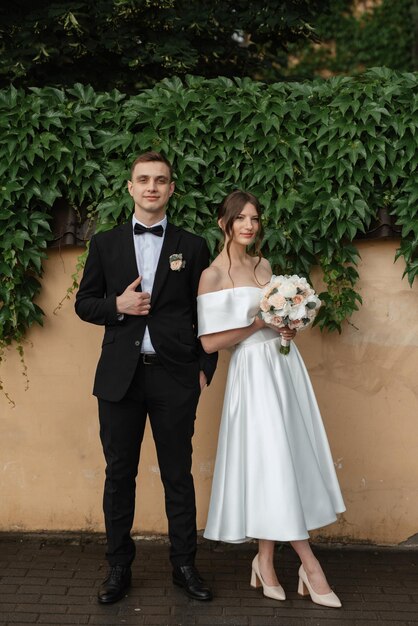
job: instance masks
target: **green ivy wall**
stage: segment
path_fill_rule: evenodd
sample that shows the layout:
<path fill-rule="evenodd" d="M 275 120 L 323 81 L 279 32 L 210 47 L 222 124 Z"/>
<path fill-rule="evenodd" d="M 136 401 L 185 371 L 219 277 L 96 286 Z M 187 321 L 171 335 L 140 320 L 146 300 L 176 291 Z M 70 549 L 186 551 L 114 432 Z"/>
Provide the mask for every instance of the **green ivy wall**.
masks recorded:
<path fill-rule="evenodd" d="M 174 164 L 176 175 L 176 192 L 170 203 L 171 220 L 205 236 L 213 252 L 219 237 L 215 219 L 216 207 L 225 194 L 238 187 L 253 191 L 264 206 L 265 252 L 276 271 L 308 274 L 316 264 L 323 270 L 326 290 L 320 295 L 324 303 L 318 321 L 320 327 L 339 331 L 362 300 L 356 291 L 358 252 L 353 239 L 367 230 L 381 208 L 387 208 L 403 231 L 397 255 L 405 257 L 407 277 L 411 285 L 418 271 L 418 172 L 418 75 L 376 68 L 357 78 L 340 77 L 324 81 L 267 85 L 247 79 L 204 79 L 190 76 L 183 84 L 179 79 L 164 80 L 151 89 L 130 97 L 119 92 L 95 93 L 92 88 L 78 84 L 65 91 L 49 88 L 24 91 L 11 88 L 0 91 L 0 274 L 0 347 L 23 339 L 28 326 L 42 322 L 42 311 L 34 302 L 40 290 L 42 264 L 51 235 L 50 224 L 57 201 L 64 201 L 83 217 L 93 220 L 100 231 L 126 219 L 132 210 L 131 197 L 125 192 L 130 164 L 138 153 L 151 149 L 162 150 Z"/>

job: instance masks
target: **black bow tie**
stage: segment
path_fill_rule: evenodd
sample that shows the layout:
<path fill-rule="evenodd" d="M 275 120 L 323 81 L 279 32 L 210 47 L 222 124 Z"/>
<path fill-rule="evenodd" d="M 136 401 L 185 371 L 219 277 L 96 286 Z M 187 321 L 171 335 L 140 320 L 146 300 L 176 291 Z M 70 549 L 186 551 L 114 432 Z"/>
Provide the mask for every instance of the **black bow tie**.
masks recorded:
<path fill-rule="evenodd" d="M 151 233 L 159 237 L 162 237 L 164 233 L 164 229 L 162 225 L 159 225 L 148 228 L 138 223 L 135 223 L 134 229 L 134 233 L 135 235 L 147 233 Z"/>

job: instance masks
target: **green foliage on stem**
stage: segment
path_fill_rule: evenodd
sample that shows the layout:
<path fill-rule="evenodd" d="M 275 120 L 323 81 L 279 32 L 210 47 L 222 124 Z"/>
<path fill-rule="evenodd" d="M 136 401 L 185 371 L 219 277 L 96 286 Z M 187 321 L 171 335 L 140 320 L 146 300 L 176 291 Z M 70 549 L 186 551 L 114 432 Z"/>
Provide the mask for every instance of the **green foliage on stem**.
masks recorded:
<path fill-rule="evenodd" d="M 391 69 L 402 71 L 418 70 L 418 0 L 384 0 L 372 3 L 360 12 L 359 3 L 352 0 L 335 0 L 328 9 L 322 12 L 315 21 L 315 31 L 321 42 L 319 45 L 306 39 L 301 39 L 288 46 L 290 64 L 285 72 L 286 76 L 295 76 L 299 79 L 334 74 L 355 74 L 375 66 L 385 66 Z"/>
<path fill-rule="evenodd" d="M 69 86 L 77 82 L 90 83 L 98 90 L 107 90 L 117 87 L 128 93 L 136 93 L 138 89 L 151 86 L 165 77 L 175 75 L 183 77 L 189 73 L 211 78 L 221 75 L 279 79 L 279 67 L 286 64 L 285 46 L 290 42 L 314 37 L 313 21 L 330 4 L 329 0 L 192 0 L 68 0 L 64 1 L 15 0 L 2 3 L 0 10 L 0 86 L 12 82 L 17 86 Z"/>
<path fill-rule="evenodd" d="M 151 149 L 163 151 L 174 164 L 176 191 L 170 201 L 170 219 L 205 237 L 214 253 L 220 237 L 216 221 L 216 206 L 226 194 L 238 187 L 255 192 L 264 208 L 265 254 L 271 261 L 275 272 L 309 274 L 313 265 L 320 264 L 327 289 L 321 296 L 324 303 L 317 321 L 320 327 L 341 332 L 343 324 L 362 302 L 356 290 L 358 253 L 353 240 L 367 229 L 382 206 L 393 214 L 403 233 L 397 256 L 406 262 L 405 272 L 411 286 L 418 272 L 418 78 L 416 74 L 399 74 L 380 67 L 357 78 L 342 77 L 308 83 L 279 83 L 268 85 L 247 79 L 204 79 L 190 76 L 184 81 L 167 79 L 134 97 L 117 92 L 97 93 L 90 87 L 79 84 L 65 91 L 52 88 L 17 90 L 13 87 L 0 91 L 0 268 L 2 279 L 0 290 L 0 348 L 23 340 L 26 330 L 35 323 L 42 324 L 42 310 L 34 303 L 41 287 L 42 264 L 51 235 L 50 223 L 56 201 L 67 202 L 96 223 L 96 230 L 106 230 L 130 217 L 133 202 L 126 189 L 130 165 L 138 153 Z M 77 275 L 70 290 L 77 287 Z"/>

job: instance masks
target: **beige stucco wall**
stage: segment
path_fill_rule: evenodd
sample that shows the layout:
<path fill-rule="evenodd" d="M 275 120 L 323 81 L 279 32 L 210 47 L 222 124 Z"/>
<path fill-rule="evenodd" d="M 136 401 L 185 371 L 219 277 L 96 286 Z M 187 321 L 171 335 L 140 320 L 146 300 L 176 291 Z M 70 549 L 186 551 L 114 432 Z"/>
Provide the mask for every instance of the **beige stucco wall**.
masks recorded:
<path fill-rule="evenodd" d="M 352 320 L 359 330 L 347 324 L 341 336 L 321 334 L 317 328 L 309 330 L 297 337 L 297 343 L 307 364 L 323 415 L 348 510 L 336 524 L 320 531 L 316 536 L 382 543 L 399 543 L 418 532 L 418 403 L 417 399 L 418 343 L 418 285 L 410 288 L 406 280 L 401 281 L 402 262 L 393 263 L 396 242 L 366 242 L 361 244 L 360 289 L 365 304 Z M 30 385 L 26 392 L 18 355 L 12 348 L 0 369 L 5 388 L 17 405 L 13 408 L 2 394 L 0 398 L 0 530 L 74 530 L 103 531 L 101 504 L 104 465 L 99 441 L 95 399 L 90 394 L 103 329 L 81 322 L 73 313 L 73 299 L 66 301 L 57 315 L 52 312 L 69 285 L 80 249 L 51 251 L 46 263 L 42 294 L 38 302 L 46 314 L 44 328 L 33 328 L 29 334 L 25 354 Z M 228 355 L 222 352 L 213 384 L 203 394 L 199 408 L 194 441 L 194 473 L 197 493 L 198 527 L 204 528 L 208 502 Z M 148 429 L 141 459 L 135 533 L 166 533 L 166 524 L 158 469 L 152 440 Z M 315 276 L 315 286 L 319 288 L 319 276 Z"/>

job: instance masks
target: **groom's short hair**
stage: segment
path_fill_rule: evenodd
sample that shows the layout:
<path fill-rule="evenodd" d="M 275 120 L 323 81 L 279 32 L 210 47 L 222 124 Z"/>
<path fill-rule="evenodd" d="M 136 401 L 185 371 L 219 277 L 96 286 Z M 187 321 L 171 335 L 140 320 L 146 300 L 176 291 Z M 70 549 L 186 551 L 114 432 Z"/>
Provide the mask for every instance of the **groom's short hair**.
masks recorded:
<path fill-rule="evenodd" d="M 170 180 L 172 179 L 173 171 L 172 165 L 164 155 L 159 152 L 155 151 L 148 151 L 138 156 L 133 163 L 131 167 L 131 180 L 132 178 L 135 167 L 138 163 L 151 162 L 162 162 L 168 167 L 170 175 Z"/>

